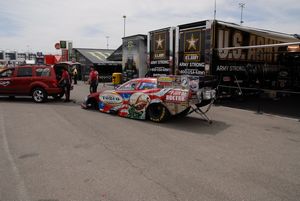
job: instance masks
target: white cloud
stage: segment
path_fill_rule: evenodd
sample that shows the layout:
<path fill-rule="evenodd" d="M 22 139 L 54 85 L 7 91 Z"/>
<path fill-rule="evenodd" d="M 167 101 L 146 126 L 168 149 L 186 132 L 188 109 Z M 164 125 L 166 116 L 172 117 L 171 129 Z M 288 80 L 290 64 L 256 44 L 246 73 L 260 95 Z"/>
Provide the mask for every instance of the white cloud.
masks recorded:
<path fill-rule="evenodd" d="M 54 43 L 60 40 L 72 40 L 75 47 L 106 48 L 106 36 L 109 36 L 109 43 L 111 48 L 117 48 L 121 43 L 121 39 L 123 35 L 123 15 L 127 15 L 126 22 L 126 35 L 145 34 L 149 31 L 156 29 L 213 18 L 213 13 L 214 1 L 210 0 L 191 0 L 187 1 L 179 0 L 112 0 L 108 1 L 98 0 L 41 0 L 37 1 L 33 0 L 10 0 L 10 1 L 0 1 L 1 12 L 0 17 L 0 49 L 15 49 L 20 51 L 30 49 L 35 51 L 40 50 L 48 52 L 54 52 Z M 289 33 L 300 33 L 299 18 L 300 3 L 299 0 L 288 0 L 284 1 L 274 0 L 243 0 L 246 4 L 244 12 L 244 17 L 245 25 Z M 217 19 L 238 23 L 240 20 L 240 9 L 237 4 L 242 1 L 234 0 L 217 0 Z M 4 20 L 10 23 L 3 23 Z"/>

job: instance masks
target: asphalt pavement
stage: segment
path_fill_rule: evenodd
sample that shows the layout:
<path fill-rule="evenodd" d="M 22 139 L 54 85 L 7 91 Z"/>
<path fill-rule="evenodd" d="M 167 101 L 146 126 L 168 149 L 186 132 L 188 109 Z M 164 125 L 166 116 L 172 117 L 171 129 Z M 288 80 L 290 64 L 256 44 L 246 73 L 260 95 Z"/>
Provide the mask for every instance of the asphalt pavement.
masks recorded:
<path fill-rule="evenodd" d="M 213 121 L 212 125 L 205 122 L 196 114 L 162 123 L 129 119 L 80 108 L 80 103 L 89 92 L 88 85 L 79 82 L 70 95 L 73 102 L 65 103 L 61 100 L 50 99 L 47 103 L 39 104 L 33 103 L 30 98 L 19 98 L 11 99 L 0 97 L 0 201 L 143 201 L 298 201 L 300 197 L 300 122 L 296 119 L 221 106 L 213 106 L 208 115 Z M 105 88 L 113 88 L 108 83 Z M 103 88 L 101 83 L 98 89 Z"/>

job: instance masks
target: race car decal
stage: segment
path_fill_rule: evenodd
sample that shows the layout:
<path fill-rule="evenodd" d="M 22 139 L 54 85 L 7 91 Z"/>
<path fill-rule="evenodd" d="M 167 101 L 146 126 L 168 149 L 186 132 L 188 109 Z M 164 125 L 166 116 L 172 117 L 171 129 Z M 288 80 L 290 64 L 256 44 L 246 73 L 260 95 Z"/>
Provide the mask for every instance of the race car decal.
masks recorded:
<path fill-rule="evenodd" d="M 112 105 L 120 105 L 123 101 L 122 97 L 119 94 L 115 93 L 102 93 L 104 94 L 100 94 L 99 98 L 101 102 L 105 103 L 103 104 Z"/>
<path fill-rule="evenodd" d="M 150 102 L 150 98 L 147 94 L 138 92 L 136 93 L 130 94 L 132 93 L 126 93 L 120 94 L 123 98 L 123 103 L 121 107 L 119 109 L 119 116 L 131 118 L 136 119 L 145 119 L 146 117 L 146 109 Z"/>
<path fill-rule="evenodd" d="M 10 85 L 10 81 L 0 81 L 0 86 L 2 86 L 6 87 L 6 86 Z"/>
<path fill-rule="evenodd" d="M 167 93 L 166 98 L 166 102 L 170 102 L 177 103 L 186 102 L 188 99 L 188 93 L 187 91 L 177 90 L 171 90 L 171 91 Z"/>

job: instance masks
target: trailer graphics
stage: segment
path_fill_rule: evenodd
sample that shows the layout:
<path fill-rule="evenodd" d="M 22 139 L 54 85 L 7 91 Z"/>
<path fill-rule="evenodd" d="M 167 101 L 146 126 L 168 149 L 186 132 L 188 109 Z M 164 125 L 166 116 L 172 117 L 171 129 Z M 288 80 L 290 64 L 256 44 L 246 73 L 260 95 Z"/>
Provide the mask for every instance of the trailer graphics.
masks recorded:
<path fill-rule="evenodd" d="M 124 82 L 134 78 L 143 77 L 146 73 L 146 51 L 145 53 L 146 47 L 147 37 L 148 36 L 139 34 L 139 35 L 130 36 L 126 37 L 123 38 L 122 57 L 122 66 L 123 72 L 122 76 Z"/>
<path fill-rule="evenodd" d="M 168 75 L 173 74 L 173 48 L 174 50 L 173 43 L 173 35 L 174 29 L 172 28 L 165 28 L 165 29 L 153 31 L 148 34 L 148 37 L 150 41 L 148 43 L 149 65 L 150 76 L 156 77 L 159 76 L 164 76 Z M 170 38 L 172 39 L 170 42 Z"/>
<path fill-rule="evenodd" d="M 175 75 L 185 75 L 202 77 L 211 76 L 217 77 L 219 86 L 218 88 L 220 93 L 236 94 L 246 94 L 242 92 L 255 92 L 265 90 L 276 90 L 299 91 L 300 87 L 300 67 L 299 63 L 300 53 L 300 39 L 299 35 L 293 35 L 238 25 L 233 23 L 214 20 L 205 20 L 203 21 L 180 25 L 172 29 L 168 28 L 155 31 L 149 32 L 148 36 L 148 56 L 150 67 L 151 75 L 155 77 L 169 73 Z M 290 45 L 295 45 L 292 49 Z"/>
<path fill-rule="evenodd" d="M 299 40 L 291 35 L 274 32 L 241 26 L 230 23 L 216 21 L 214 24 L 215 38 L 212 67 L 212 74 L 217 75 L 219 79 L 220 91 L 225 92 L 231 95 L 250 93 L 263 89 L 282 90 L 292 90 L 298 85 L 292 77 L 293 74 L 299 74 L 298 70 L 292 65 L 287 65 L 283 58 L 290 54 L 287 50 L 287 46 L 279 46 L 283 43 L 294 42 L 300 42 Z"/>
<path fill-rule="evenodd" d="M 201 28 L 203 29 L 198 29 L 186 30 L 180 31 L 179 38 L 180 42 L 179 43 L 179 62 L 178 69 L 180 74 L 189 75 L 204 75 L 204 69 L 205 65 L 204 60 L 204 56 L 205 48 L 204 44 L 205 38 L 205 29 Z"/>

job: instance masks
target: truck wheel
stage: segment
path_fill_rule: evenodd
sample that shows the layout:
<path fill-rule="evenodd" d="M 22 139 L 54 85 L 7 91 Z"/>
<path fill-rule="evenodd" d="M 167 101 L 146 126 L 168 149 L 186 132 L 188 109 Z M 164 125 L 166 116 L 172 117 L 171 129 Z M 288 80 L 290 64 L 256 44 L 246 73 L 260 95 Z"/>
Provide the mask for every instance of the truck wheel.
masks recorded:
<path fill-rule="evenodd" d="M 36 88 L 32 90 L 32 95 L 33 101 L 37 103 L 41 103 L 47 100 L 47 95 L 44 89 L 40 88 Z"/>
<path fill-rule="evenodd" d="M 149 106 L 147 112 L 149 119 L 154 122 L 162 122 L 167 120 L 170 116 L 170 114 L 167 108 L 161 104 L 153 104 Z"/>

